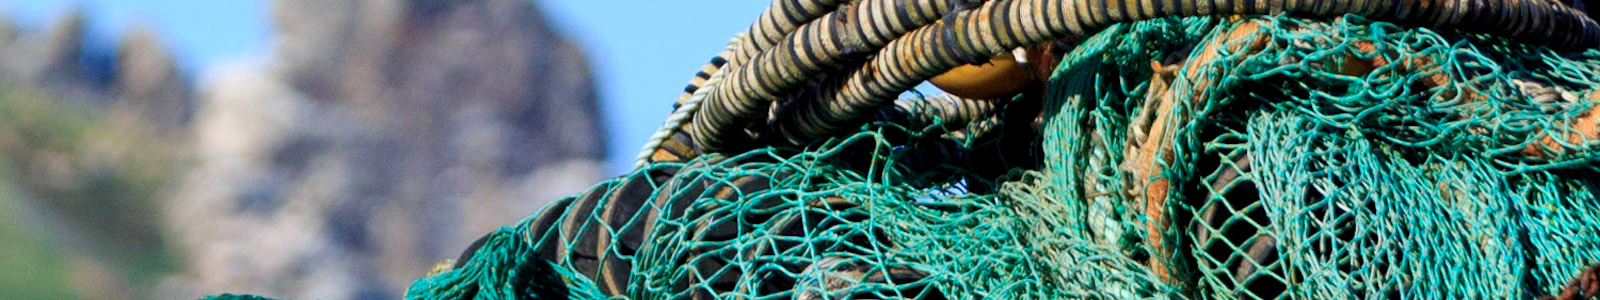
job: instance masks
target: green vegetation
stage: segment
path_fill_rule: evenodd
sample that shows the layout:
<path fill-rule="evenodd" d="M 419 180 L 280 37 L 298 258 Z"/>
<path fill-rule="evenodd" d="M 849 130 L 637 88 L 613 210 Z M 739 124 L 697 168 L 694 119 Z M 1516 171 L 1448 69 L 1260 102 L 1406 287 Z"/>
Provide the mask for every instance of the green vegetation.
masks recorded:
<path fill-rule="evenodd" d="M 0 248 L 0 267 L 8 271 L 0 279 L 0 299 L 61 299 L 66 289 L 64 262 L 68 257 L 85 256 L 115 268 L 127 284 L 147 286 L 174 267 L 160 230 L 158 199 L 163 188 L 175 177 L 179 161 L 173 152 L 172 139 L 130 121 L 111 120 L 104 110 L 57 99 L 25 89 L 0 85 L 0 175 L 0 213 L 16 216 L 4 218 L 4 228 L 0 228 L 0 240 L 8 241 Z"/>
<path fill-rule="evenodd" d="M 20 209 L 21 194 L 10 182 L 15 182 L 14 174 L 0 167 L 0 217 L 0 241 L 6 241 L 0 244 L 0 270 L 7 270 L 0 273 L 0 299 L 78 299 L 69 286 L 70 282 L 65 271 L 64 257 L 48 243 L 37 236 L 37 228 L 26 223 L 28 219 L 21 216 Z"/>

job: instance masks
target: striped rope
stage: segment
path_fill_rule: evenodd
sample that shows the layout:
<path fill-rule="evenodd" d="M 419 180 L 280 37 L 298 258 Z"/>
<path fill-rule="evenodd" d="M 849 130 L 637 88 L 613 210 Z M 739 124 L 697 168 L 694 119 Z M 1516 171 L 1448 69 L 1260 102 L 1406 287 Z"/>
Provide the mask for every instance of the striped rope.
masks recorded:
<path fill-rule="evenodd" d="M 674 111 L 650 138 L 636 155 L 635 164 L 632 169 L 637 170 L 648 164 L 650 156 L 661 147 L 662 143 L 674 134 L 699 110 L 701 103 L 713 88 L 720 85 L 725 73 L 722 69 L 717 69 L 700 85 L 704 88 L 695 91 L 678 107 Z M 733 49 L 738 49 L 740 45 L 745 43 L 745 33 L 740 33 L 728 41 L 723 52 L 727 52 Z"/>
<path fill-rule="evenodd" d="M 1530 43 L 1566 49 L 1584 49 L 1600 45 L 1600 26 L 1579 10 L 1551 1 L 1501 0 L 1491 1 L 1443 0 L 1393 1 L 1331 0 L 1269 1 L 1229 0 L 1214 6 L 1211 1 L 1169 1 L 1057 0 L 994 0 L 976 9 L 962 11 L 949 20 L 917 29 L 885 45 L 871 61 L 852 70 L 845 76 L 832 76 L 817 88 L 825 89 L 801 104 L 786 106 L 776 114 L 780 118 L 772 123 L 779 136 L 767 140 L 799 144 L 849 128 L 851 120 L 861 120 L 892 100 L 894 96 L 933 76 L 961 65 L 978 62 L 996 54 L 1016 48 L 1066 38 L 1088 36 L 1109 25 L 1170 16 L 1303 14 L 1328 17 L 1352 14 L 1378 20 L 1393 20 L 1435 28 L 1455 28 L 1469 32 L 1485 33 Z M 726 120 L 738 120 L 745 117 L 736 112 Z M 715 138 L 702 140 L 697 136 L 697 142 L 719 141 Z M 701 149 L 718 149 L 713 144 Z M 728 129 L 714 132 L 738 132 Z"/>

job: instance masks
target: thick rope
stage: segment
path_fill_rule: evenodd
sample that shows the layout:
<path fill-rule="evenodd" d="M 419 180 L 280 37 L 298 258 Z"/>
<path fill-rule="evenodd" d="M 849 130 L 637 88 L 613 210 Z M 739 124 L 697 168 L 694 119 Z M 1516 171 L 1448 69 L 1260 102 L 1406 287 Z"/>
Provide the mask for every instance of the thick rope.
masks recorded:
<path fill-rule="evenodd" d="M 702 89 L 696 90 L 682 102 L 650 138 L 636 155 L 635 164 L 632 169 L 636 170 L 642 168 L 648 163 L 651 156 L 661 147 L 662 143 L 678 131 L 699 109 L 704 99 L 715 86 L 720 85 L 725 73 L 720 69 L 716 69 L 701 85 Z M 738 48 L 743 44 L 745 34 L 741 33 L 730 39 L 723 51 L 725 53 Z"/>
<path fill-rule="evenodd" d="M 682 105 L 698 90 L 702 88 L 711 75 L 723 68 L 732 68 L 740 66 L 757 54 L 771 47 L 792 33 L 794 29 L 831 11 L 840 4 L 841 0 L 778 0 L 772 2 L 768 8 L 758 17 L 757 21 L 747 28 L 741 36 L 749 37 L 749 41 L 738 46 L 726 48 L 704 65 L 701 69 L 685 88 L 683 93 L 677 101 L 676 105 Z"/>
<path fill-rule="evenodd" d="M 1339 1 L 1333 0 L 1265 1 L 1234 0 L 1213 7 L 1209 1 L 1184 1 L 1182 6 L 1158 5 L 1151 1 L 1128 1 L 1118 5 L 1107 0 L 995 0 L 973 10 L 963 11 L 949 21 L 920 28 L 888 44 L 868 63 L 822 85 L 819 97 L 785 106 L 772 126 L 781 137 L 768 140 L 797 144 L 835 133 L 887 103 L 893 96 L 933 76 L 960 65 L 979 62 L 995 54 L 1016 48 L 1064 38 L 1083 37 L 1111 24 L 1173 16 L 1302 14 L 1329 17 L 1350 13 L 1376 20 L 1402 21 L 1434 28 L 1454 28 L 1469 32 L 1487 33 L 1526 42 L 1568 49 L 1590 48 L 1600 44 L 1600 26 L 1580 11 L 1552 1 L 1501 0 L 1497 1 L 1440 0 L 1426 1 Z M 737 109 L 734 116 L 719 116 L 714 111 L 706 121 L 739 120 L 745 117 Z M 713 124 L 696 124 L 696 129 L 713 132 L 704 128 Z M 735 101 L 713 98 L 713 107 L 719 106 L 718 101 Z M 745 103 L 760 103 L 746 98 L 736 98 Z M 718 124 L 732 127 L 738 122 Z M 711 143 L 722 139 L 698 140 Z"/>
<path fill-rule="evenodd" d="M 825 69 L 838 68 L 848 56 L 866 54 L 907 31 L 935 21 L 958 5 L 969 4 L 973 1 L 959 1 L 953 4 L 946 0 L 867 0 L 823 16 L 795 30 L 794 34 L 768 51 L 764 51 L 747 65 L 735 69 L 729 82 L 718 87 L 710 97 L 707 107 L 693 117 L 690 130 L 697 147 L 705 151 L 715 151 L 736 141 L 749 139 L 739 137 L 744 128 L 768 112 L 768 104 L 784 92 L 791 90 Z"/>

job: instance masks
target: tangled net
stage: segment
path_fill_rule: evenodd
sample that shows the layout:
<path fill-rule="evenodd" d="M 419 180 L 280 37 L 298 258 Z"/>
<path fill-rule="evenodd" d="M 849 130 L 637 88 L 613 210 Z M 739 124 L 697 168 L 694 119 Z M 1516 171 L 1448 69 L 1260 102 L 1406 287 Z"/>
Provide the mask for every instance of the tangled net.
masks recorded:
<path fill-rule="evenodd" d="M 1348 16 L 1326 22 L 1279 16 L 1256 18 L 1169 18 L 1111 26 L 1067 51 L 1045 87 L 999 104 L 994 117 L 947 125 L 942 118 L 871 122 L 853 132 L 797 148 L 767 147 L 735 154 L 707 154 L 685 163 L 654 163 L 557 203 L 516 225 L 490 234 L 467 260 L 440 269 L 410 286 L 407 299 L 542 299 L 831 299 L 876 298 L 957 299 L 1123 299 L 1526 298 L 1557 293 L 1583 266 L 1600 263 L 1600 107 L 1600 51 L 1561 53 L 1491 37 L 1400 26 Z"/>

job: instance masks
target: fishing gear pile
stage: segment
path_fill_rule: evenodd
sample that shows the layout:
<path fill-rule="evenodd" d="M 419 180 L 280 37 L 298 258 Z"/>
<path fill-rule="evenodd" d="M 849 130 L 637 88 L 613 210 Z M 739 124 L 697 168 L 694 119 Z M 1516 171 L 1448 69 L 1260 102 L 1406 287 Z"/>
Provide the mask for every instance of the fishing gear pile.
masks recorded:
<path fill-rule="evenodd" d="M 1328 299 L 1485 299 L 1593 296 L 1600 255 L 1600 50 L 1600 27 L 1571 3 L 1541 0 L 1303 1 L 817 1 L 778 1 L 691 82 L 666 123 L 641 152 L 636 170 L 552 204 L 536 215 L 485 236 L 457 260 L 448 261 L 409 287 L 407 299 Z M 952 94 L 898 96 L 928 79 L 942 76 L 945 82 L 985 78 Z"/>

